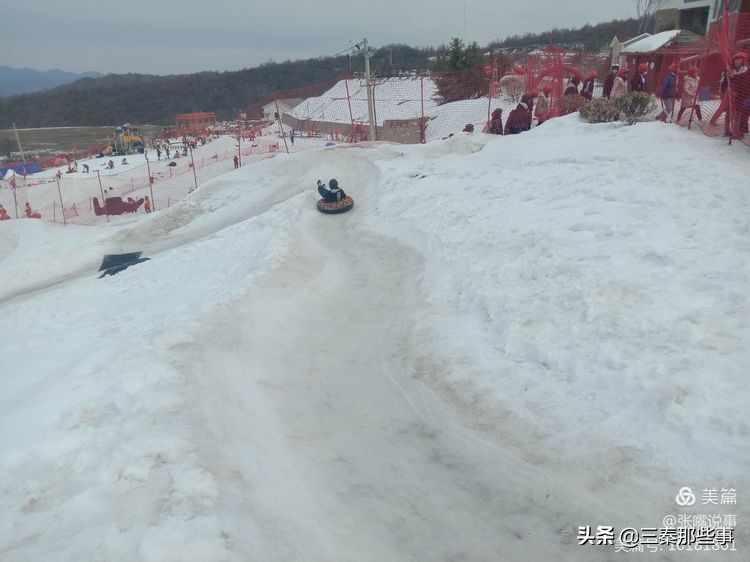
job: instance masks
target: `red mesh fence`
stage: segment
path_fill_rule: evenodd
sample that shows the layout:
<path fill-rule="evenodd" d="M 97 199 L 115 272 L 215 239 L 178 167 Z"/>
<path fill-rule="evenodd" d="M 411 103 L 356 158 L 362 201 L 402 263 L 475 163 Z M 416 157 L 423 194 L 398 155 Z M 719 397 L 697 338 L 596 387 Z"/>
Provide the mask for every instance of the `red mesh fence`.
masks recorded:
<path fill-rule="evenodd" d="M 750 48 L 750 13 L 729 13 L 715 23 L 706 37 L 700 41 L 681 42 L 679 38 L 671 45 L 648 55 L 629 57 L 630 66 L 645 64 L 649 67 L 649 76 L 652 84 L 649 90 L 659 98 L 660 119 L 691 128 L 697 127 L 709 136 L 726 136 L 730 142 L 737 140 L 750 144 L 748 133 L 748 118 L 750 114 L 750 67 L 748 63 Z"/>

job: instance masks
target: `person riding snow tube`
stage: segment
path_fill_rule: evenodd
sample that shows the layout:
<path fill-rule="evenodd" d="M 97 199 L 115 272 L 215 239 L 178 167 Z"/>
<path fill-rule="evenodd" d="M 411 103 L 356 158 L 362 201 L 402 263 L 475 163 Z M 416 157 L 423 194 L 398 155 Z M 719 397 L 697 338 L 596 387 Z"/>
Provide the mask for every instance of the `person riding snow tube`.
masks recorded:
<path fill-rule="evenodd" d="M 354 206 L 354 202 L 351 198 L 347 196 L 343 190 L 339 188 L 338 183 L 336 179 L 331 179 L 328 186 L 324 185 L 319 179 L 317 183 L 318 191 L 322 198 L 317 204 L 318 210 L 325 214 L 336 214 L 345 212 L 349 210 Z"/>

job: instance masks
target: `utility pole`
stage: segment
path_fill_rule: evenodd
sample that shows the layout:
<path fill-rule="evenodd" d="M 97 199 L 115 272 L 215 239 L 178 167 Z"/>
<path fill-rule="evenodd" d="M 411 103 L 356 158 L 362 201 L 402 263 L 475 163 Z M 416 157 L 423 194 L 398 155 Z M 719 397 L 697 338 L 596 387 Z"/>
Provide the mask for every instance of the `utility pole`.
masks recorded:
<path fill-rule="evenodd" d="M 374 117 L 374 110 L 372 86 L 369 57 L 369 50 L 366 37 L 362 42 L 362 48 L 364 53 L 366 85 L 368 106 L 368 140 L 372 141 L 376 140 L 376 125 Z"/>
<path fill-rule="evenodd" d="M 24 156 L 24 153 L 22 149 L 19 137 L 16 127 L 15 123 L 13 123 L 13 127 L 21 155 L 21 158 L 24 165 L 26 164 Z"/>
<path fill-rule="evenodd" d="M 466 0 L 464 0 L 463 7 L 463 39 L 465 43 L 466 41 Z"/>
<path fill-rule="evenodd" d="M 109 222 L 108 209 L 106 201 L 103 190 L 103 188 L 100 176 L 100 171 L 98 170 L 96 171 L 100 190 L 101 197 L 102 199 L 101 204 L 105 211 L 107 222 Z M 153 198 L 153 193 L 152 195 L 152 200 Z"/>
<path fill-rule="evenodd" d="M 194 189 L 196 189 L 197 191 L 198 186 L 197 181 L 197 177 L 194 159 L 193 154 L 192 147 L 189 148 L 190 152 L 191 164 L 193 170 L 194 180 Z M 193 190 L 189 190 L 190 193 Z M 153 195 L 152 193 L 152 197 L 153 199 Z"/>

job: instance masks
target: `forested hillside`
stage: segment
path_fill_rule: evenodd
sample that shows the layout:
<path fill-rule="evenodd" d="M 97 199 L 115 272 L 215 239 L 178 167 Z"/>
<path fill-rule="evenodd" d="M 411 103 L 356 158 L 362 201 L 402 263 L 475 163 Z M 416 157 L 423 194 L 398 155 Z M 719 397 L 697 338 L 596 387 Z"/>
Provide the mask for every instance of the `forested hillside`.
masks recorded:
<path fill-rule="evenodd" d="M 172 124 L 175 114 L 198 111 L 214 111 L 220 119 L 231 117 L 274 91 L 293 89 L 331 80 L 347 74 L 364 71 L 362 55 L 350 57 L 345 56 L 323 57 L 277 63 L 269 62 L 255 68 L 223 72 L 205 72 L 183 75 L 158 76 L 141 74 L 108 75 L 100 78 L 87 78 L 43 92 L 0 98 L 0 129 L 9 127 L 12 121 L 19 127 L 37 127 L 87 125 L 114 125 L 126 122 L 142 124 Z M 468 45 L 464 58 L 478 64 L 482 63 L 484 53 L 495 48 L 511 46 L 582 43 L 587 50 L 597 51 L 607 46 L 615 34 L 622 39 L 636 34 L 637 24 L 636 20 L 617 20 L 596 25 L 587 25 L 579 29 L 556 29 L 549 32 L 510 37 L 482 48 L 474 44 Z M 451 46 L 444 45 L 437 48 L 415 48 L 403 45 L 390 45 L 375 50 L 372 59 L 372 71 L 382 76 L 424 69 L 451 70 Z M 466 68 L 465 63 L 455 68 Z"/>

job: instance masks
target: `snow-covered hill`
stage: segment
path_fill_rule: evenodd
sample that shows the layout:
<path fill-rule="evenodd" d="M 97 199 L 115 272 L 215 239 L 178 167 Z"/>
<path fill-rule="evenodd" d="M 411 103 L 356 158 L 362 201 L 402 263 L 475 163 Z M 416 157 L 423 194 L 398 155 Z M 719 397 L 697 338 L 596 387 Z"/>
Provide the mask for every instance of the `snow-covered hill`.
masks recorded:
<path fill-rule="evenodd" d="M 275 157 L 217 178 L 167 210 L 112 225 L 66 228 L 34 221 L 0 222 L 0 559 L 4 561 L 487 560 L 620 560 L 612 547 L 577 546 L 578 526 L 661 527 L 664 516 L 683 512 L 737 514 L 737 553 L 693 552 L 690 560 L 741 560 L 748 541 L 746 490 L 750 490 L 750 397 L 746 378 L 750 357 L 750 256 L 746 150 L 659 124 L 590 126 L 568 116 L 516 137 L 464 135 L 420 146 L 343 147 Z M 315 179 L 335 177 L 358 204 L 347 215 L 323 216 L 315 211 Z M 738 505 L 678 507 L 674 497 L 682 486 L 737 489 Z M 102 253 L 143 249 L 152 260 L 100 281 L 95 272 Z M 686 560 L 684 553 L 661 551 L 659 560 Z"/>

